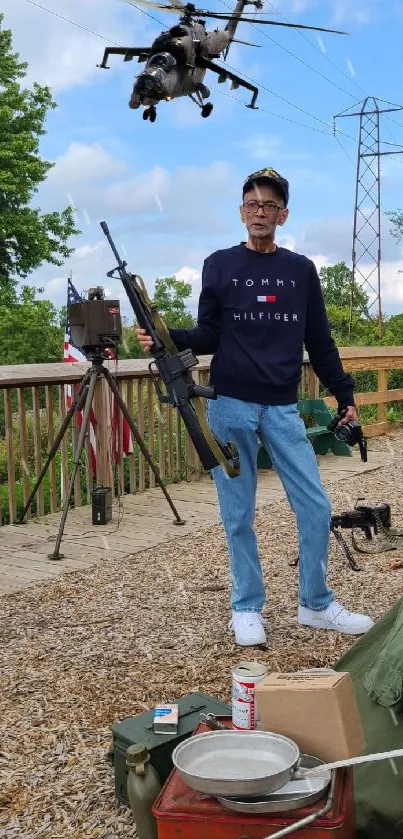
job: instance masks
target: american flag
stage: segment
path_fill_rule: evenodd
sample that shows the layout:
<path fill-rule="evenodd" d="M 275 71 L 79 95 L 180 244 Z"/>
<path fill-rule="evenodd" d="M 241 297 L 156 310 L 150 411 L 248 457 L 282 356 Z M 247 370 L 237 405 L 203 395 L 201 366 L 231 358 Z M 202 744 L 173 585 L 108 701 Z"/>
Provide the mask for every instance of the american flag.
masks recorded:
<path fill-rule="evenodd" d="M 71 277 L 69 277 L 67 291 L 67 308 L 63 362 L 83 362 L 88 361 L 81 348 L 72 343 L 68 312 L 69 306 L 74 303 L 82 302 L 82 298 L 74 286 Z M 120 455 L 119 446 L 119 424 L 121 411 L 112 394 L 112 424 L 113 446 L 113 456 L 115 463 L 119 462 Z M 96 477 L 96 439 L 95 432 L 97 421 L 93 410 L 91 406 L 89 421 L 90 448 L 91 456 L 91 464 L 94 477 Z M 123 416 L 122 431 L 122 449 L 124 456 L 133 453 L 133 446 L 130 428 L 125 418 Z M 65 388 L 67 407 L 70 408 L 72 401 L 72 386 L 67 384 Z M 76 413 L 78 427 L 81 427 L 82 421 L 82 411 Z M 115 357 L 112 351 L 109 351 L 111 359 Z"/>

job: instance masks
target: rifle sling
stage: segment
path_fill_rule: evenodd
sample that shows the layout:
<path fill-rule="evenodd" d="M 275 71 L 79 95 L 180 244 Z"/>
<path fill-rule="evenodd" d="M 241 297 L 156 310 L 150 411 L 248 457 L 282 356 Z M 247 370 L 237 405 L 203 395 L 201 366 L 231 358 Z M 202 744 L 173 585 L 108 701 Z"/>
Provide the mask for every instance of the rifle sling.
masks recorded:
<path fill-rule="evenodd" d="M 239 468 L 234 467 L 227 459 L 208 424 L 205 410 L 201 398 L 197 396 L 191 396 L 190 400 L 195 412 L 205 438 L 217 461 L 224 469 L 230 477 L 236 477 L 239 473 Z M 149 297 L 143 279 L 138 275 L 132 275 L 132 279 L 136 283 L 138 293 L 142 298 L 143 302 L 149 309 L 151 313 L 151 318 L 156 332 L 158 336 L 171 355 L 175 355 L 179 352 L 170 335 L 169 331 L 154 302 Z"/>

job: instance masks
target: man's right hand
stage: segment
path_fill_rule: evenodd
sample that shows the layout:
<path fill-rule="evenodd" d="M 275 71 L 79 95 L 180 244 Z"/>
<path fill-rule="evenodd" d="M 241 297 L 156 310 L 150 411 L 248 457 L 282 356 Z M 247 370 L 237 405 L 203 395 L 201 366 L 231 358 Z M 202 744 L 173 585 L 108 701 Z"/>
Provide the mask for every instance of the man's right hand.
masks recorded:
<path fill-rule="evenodd" d="M 138 340 L 143 351 L 149 352 L 153 343 L 152 338 L 148 335 L 144 329 L 139 328 L 135 328 L 135 332 L 137 336 Z"/>

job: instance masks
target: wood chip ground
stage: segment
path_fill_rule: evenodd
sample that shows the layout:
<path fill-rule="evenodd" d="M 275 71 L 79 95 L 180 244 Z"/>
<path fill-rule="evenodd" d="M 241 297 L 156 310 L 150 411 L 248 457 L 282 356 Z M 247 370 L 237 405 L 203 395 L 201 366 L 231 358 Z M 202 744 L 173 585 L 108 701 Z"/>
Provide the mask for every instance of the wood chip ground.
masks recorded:
<path fill-rule="evenodd" d="M 130 557 L 59 577 L 2 598 L 0 620 L 1 665 L 0 684 L 0 835 L 6 839 L 132 839 L 137 835 L 130 811 L 115 804 L 113 769 L 106 756 L 111 744 L 111 725 L 126 716 L 136 715 L 162 701 L 171 701 L 190 692 L 199 690 L 230 702 L 231 670 L 246 653 L 235 646 L 227 628 L 229 614 L 227 552 L 221 525 L 204 526 L 186 543 L 180 538 Z M 354 643 L 354 639 L 334 633 L 313 631 L 297 626 L 297 569 L 288 565 L 297 553 L 295 521 L 286 501 L 260 508 L 255 521 L 268 591 L 265 613 L 271 626 L 267 650 L 248 650 L 247 657 L 264 662 L 270 670 L 288 671 L 306 667 L 330 666 Z M 403 584 L 402 552 L 388 552 L 363 559 L 364 571 L 352 572 L 335 542 L 331 540 L 329 580 L 338 597 L 349 609 L 368 612 L 376 620 L 401 597 Z M 393 461 L 384 468 L 328 486 L 335 513 L 353 507 L 357 496 L 364 496 L 369 503 L 390 502 L 394 526 L 403 527 L 402 493 L 403 433 L 400 429 L 390 436 L 370 440 L 370 450 L 384 451 Z"/>

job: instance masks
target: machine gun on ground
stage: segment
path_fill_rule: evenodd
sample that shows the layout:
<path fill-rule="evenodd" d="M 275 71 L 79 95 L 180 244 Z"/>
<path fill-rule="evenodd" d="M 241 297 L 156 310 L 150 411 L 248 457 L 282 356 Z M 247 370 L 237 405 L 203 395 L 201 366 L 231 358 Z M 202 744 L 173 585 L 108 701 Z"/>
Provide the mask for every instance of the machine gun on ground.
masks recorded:
<path fill-rule="evenodd" d="M 358 505 L 358 501 L 363 500 L 359 497 L 353 510 L 331 516 L 331 530 L 353 570 L 361 570 L 350 548 L 341 534 L 340 529 L 351 529 L 351 540 L 354 551 L 363 554 L 375 554 L 398 549 L 403 547 L 403 531 L 391 527 L 391 509 L 389 504 L 383 503 L 376 505 Z M 355 533 L 358 529 L 364 533 L 367 544 L 357 541 Z"/>
<path fill-rule="evenodd" d="M 346 529 L 351 530 L 351 539 L 353 550 L 360 554 L 376 554 L 391 550 L 403 549 L 403 530 L 392 528 L 391 523 L 391 509 L 389 504 L 383 503 L 376 505 L 358 505 L 358 501 L 364 498 L 358 498 L 354 509 L 337 514 L 331 516 L 330 529 L 344 554 L 351 568 L 356 571 L 362 570 L 353 553 L 339 529 Z M 365 542 L 356 540 L 355 533 L 358 529 L 365 534 Z M 290 562 L 290 566 L 296 566 L 299 560 L 299 556 Z"/>

